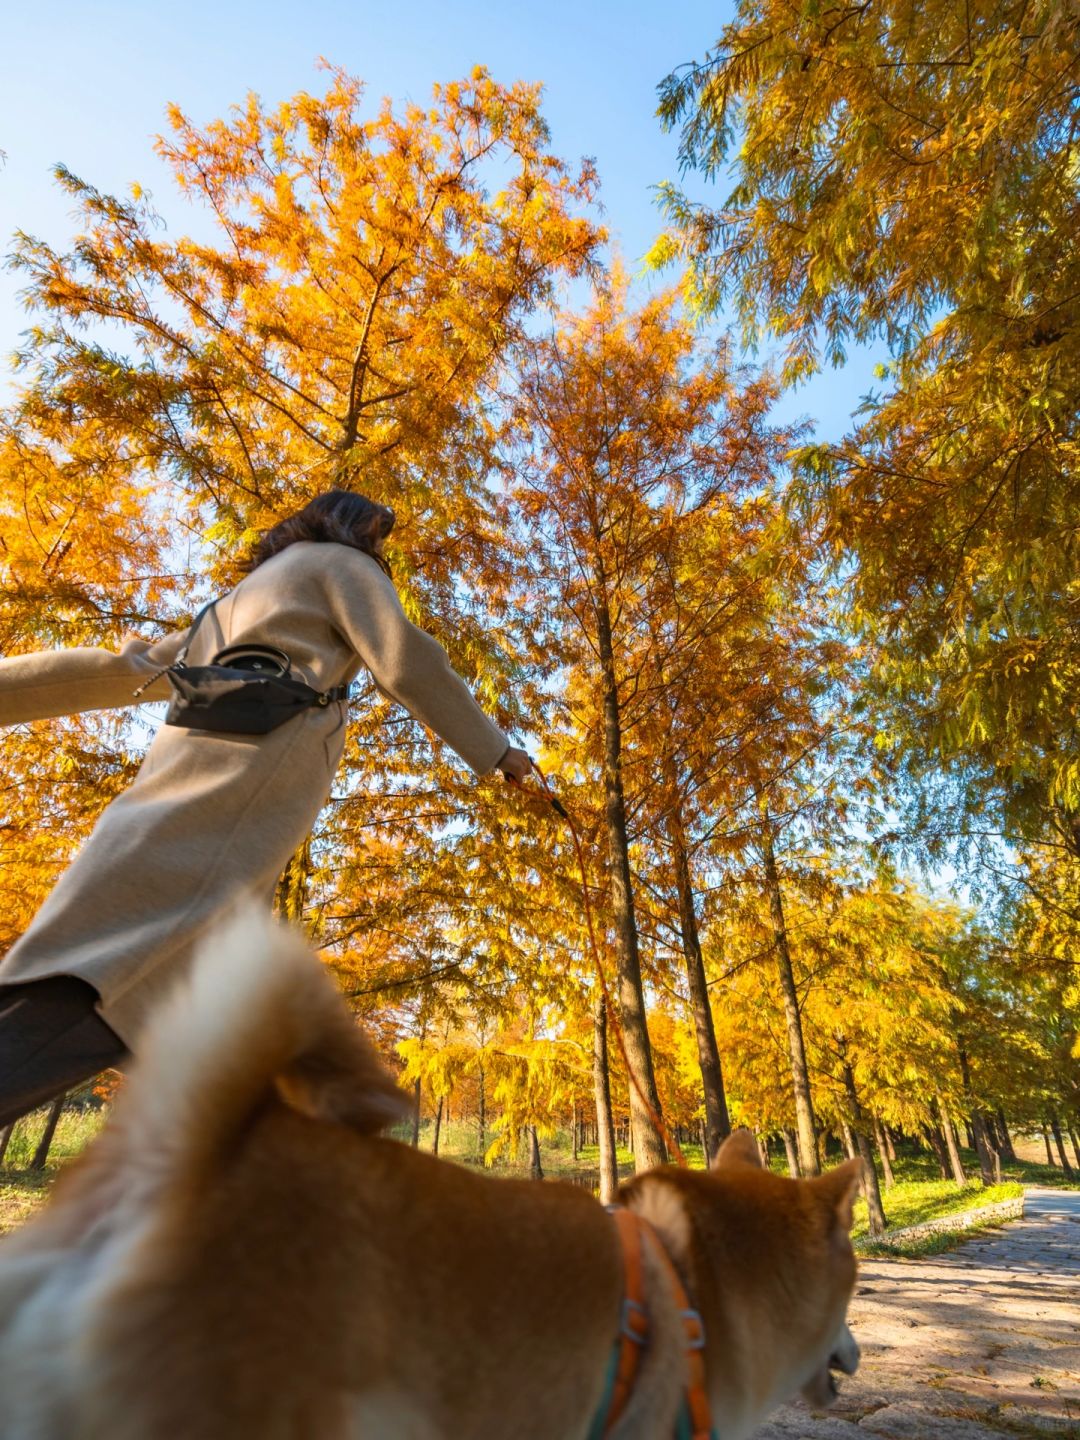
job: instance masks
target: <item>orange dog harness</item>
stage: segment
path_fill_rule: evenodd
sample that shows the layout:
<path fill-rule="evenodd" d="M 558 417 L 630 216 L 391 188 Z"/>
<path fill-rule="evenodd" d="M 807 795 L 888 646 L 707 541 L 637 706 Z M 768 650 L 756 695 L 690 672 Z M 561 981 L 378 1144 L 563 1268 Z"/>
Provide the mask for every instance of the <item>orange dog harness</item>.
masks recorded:
<path fill-rule="evenodd" d="M 628 1404 L 649 1336 L 649 1320 L 644 1301 L 644 1246 L 648 1238 L 666 1271 L 682 1319 L 687 1370 L 687 1388 L 678 1421 L 675 1440 L 719 1440 L 712 1425 L 705 1381 L 704 1351 L 705 1333 L 700 1313 L 690 1305 L 686 1290 L 660 1237 L 649 1223 L 633 1212 L 617 1207 L 610 1207 L 623 1251 L 624 1291 L 619 1337 L 611 1360 L 604 1399 L 589 1431 L 589 1440 L 600 1440 L 609 1434 Z"/>

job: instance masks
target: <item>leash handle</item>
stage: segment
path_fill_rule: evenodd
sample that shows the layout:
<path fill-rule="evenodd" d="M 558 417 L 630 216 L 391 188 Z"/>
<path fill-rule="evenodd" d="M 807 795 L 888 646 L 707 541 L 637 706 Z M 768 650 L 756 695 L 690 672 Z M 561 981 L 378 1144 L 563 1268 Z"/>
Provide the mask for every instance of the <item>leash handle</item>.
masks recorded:
<path fill-rule="evenodd" d="M 530 756 L 530 764 L 552 809 L 566 821 L 574 844 L 580 875 L 581 888 L 591 953 L 599 981 L 607 1015 L 611 1021 L 629 1081 L 680 1168 L 689 1168 L 683 1152 L 661 1116 L 646 1095 L 636 1076 L 630 1061 L 624 1034 L 611 994 L 596 938 L 583 846 L 577 826 L 569 812 L 554 793 L 547 779 L 535 761 Z M 507 776 L 509 782 L 527 794 L 527 788 L 519 781 Z"/>

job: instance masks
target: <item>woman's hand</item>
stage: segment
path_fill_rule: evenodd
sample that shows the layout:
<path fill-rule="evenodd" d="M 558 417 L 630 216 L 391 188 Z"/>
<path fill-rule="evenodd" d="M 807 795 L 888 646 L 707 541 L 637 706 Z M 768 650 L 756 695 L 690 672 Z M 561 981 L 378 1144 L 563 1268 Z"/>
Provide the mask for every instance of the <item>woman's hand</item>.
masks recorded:
<path fill-rule="evenodd" d="M 531 774 L 533 767 L 530 757 L 524 750 L 511 746 L 498 762 L 496 768 L 511 782 L 521 783 Z"/>

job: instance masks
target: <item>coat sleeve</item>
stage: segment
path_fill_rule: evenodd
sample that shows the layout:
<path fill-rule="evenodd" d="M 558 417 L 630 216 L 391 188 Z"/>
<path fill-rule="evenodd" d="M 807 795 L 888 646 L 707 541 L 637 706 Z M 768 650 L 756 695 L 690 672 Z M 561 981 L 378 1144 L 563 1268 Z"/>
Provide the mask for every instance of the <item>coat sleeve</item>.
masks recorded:
<path fill-rule="evenodd" d="M 370 671 L 378 687 L 444 740 L 479 776 L 491 771 L 510 745 L 506 735 L 483 713 L 466 685 L 454 671 L 441 644 L 408 620 L 392 583 L 372 559 L 358 551 L 345 550 L 346 560 L 336 565 L 327 582 L 334 624 Z M 327 546 L 326 550 L 340 553 L 338 546 Z"/>
<path fill-rule="evenodd" d="M 117 708 L 136 703 L 132 692 L 160 669 L 170 664 L 182 647 L 188 631 L 176 631 L 153 643 L 136 637 L 127 640 L 118 653 L 94 646 L 24 654 L 0 658 L 0 726 L 100 709 Z M 161 677 L 138 698 L 147 701 L 167 698 L 170 693 L 168 681 Z"/>

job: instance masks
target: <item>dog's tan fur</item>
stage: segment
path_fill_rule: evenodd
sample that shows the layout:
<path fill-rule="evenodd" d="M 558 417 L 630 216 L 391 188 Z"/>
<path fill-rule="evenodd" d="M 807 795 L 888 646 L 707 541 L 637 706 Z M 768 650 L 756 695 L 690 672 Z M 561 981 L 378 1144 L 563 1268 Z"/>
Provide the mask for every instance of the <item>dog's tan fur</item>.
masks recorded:
<path fill-rule="evenodd" d="M 61 1181 L 47 1210 L 0 1246 L 0 1430 L 2 1440 L 423 1440 L 582 1440 L 601 1396 L 622 1299 L 622 1265 L 612 1221 L 590 1195 L 568 1186 L 491 1179 L 420 1153 L 376 1133 L 406 1102 L 300 939 L 247 918 L 237 922 L 151 1028 L 138 1066 L 103 1136 Z M 853 1370 L 858 1354 L 843 1321 L 856 1270 L 847 1231 L 857 1170 L 849 1164 L 814 1182 L 795 1182 L 761 1172 L 748 1137 L 736 1135 L 709 1173 L 661 1169 L 624 1186 L 623 1202 L 653 1221 L 704 1316 L 709 1396 L 722 1440 L 742 1440 L 773 1406 L 801 1390 L 826 1404 L 830 1363 Z M 653 1335 L 617 1439 L 671 1436 L 682 1384 L 682 1331 L 660 1260 L 648 1252 L 644 1279 Z"/>

